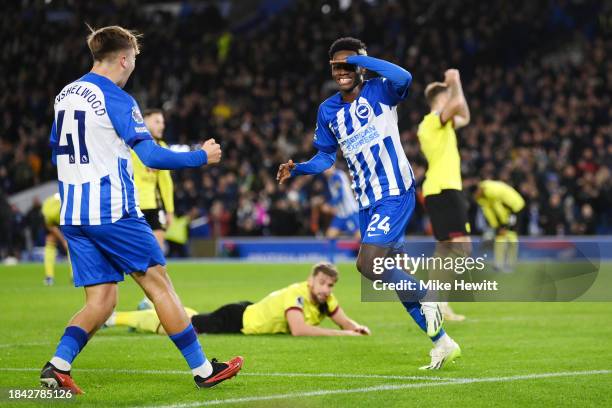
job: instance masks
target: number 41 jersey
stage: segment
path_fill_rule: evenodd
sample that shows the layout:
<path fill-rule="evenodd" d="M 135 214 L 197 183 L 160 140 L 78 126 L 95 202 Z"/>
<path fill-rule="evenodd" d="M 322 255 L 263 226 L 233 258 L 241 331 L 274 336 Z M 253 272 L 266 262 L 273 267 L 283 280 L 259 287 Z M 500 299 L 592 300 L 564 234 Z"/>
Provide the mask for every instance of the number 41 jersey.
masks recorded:
<path fill-rule="evenodd" d="M 61 202 L 60 225 L 96 225 L 112 223 L 124 217 L 141 217 L 133 176 L 130 150 L 137 142 L 152 138 L 144 123 L 143 117 L 135 100 L 108 78 L 90 72 L 76 81 L 69 84 L 56 96 L 54 105 L 55 117 L 50 136 L 50 142 L 57 167 Z"/>

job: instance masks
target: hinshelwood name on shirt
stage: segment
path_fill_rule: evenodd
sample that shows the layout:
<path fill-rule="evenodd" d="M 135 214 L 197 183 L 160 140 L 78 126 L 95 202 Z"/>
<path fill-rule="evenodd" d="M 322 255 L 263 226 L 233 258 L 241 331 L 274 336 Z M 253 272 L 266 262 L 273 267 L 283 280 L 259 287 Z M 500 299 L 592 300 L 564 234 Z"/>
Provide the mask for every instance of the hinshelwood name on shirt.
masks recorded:
<path fill-rule="evenodd" d="M 458 291 L 498 291 L 498 281 L 484 280 L 479 282 L 475 282 L 463 280 L 457 280 L 453 282 L 448 282 L 437 280 L 414 281 L 405 279 L 398 282 L 384 282 L 381 280 L 374 280 L 372 283 L 374 290 L 379 291 L 449 291 L 453 290 Z"/>

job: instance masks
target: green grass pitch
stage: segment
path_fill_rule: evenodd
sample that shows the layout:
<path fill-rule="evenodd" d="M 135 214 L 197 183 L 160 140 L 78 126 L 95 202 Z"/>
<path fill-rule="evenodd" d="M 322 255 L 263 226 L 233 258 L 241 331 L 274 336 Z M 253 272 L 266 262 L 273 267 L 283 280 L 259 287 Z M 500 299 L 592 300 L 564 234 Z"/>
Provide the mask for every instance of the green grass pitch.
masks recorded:
<path fill-rule="evenodd" d="M 493 303 L 455 304 L 455 310 L 468 316 L 467 322 L 446 324 L 447 331 L 462 346 L 463 358 L 439 372 L 421 372 L 418 367 L 428 362 L 429 341 L 406 314 L 399 303 L 361 303 L 358 274 L 352 265 L 343 263 L 336 293 L 348 315 L 372 328 L 372 337 L 298 338 L 282 335 L 266 336 L 218 335 L 201 336 L 200 340 L 209 358 L 225 359 L 238 354 L 245 357 L 245 366 L 239 376 L 210 390 L 197 390 L 180 354 L 165 336 L 129 333 L 123 328 L 101 329 L 74 363 L 73 376 L 86 393 L 67 406 L 158 406 L 191 407 L 208 405 L 252 407 L 347 407 L 467 406 L 612 406 L 612 303 Z M 65 265 L 59 265 L 55 287 L 43 287 L 42 265 L 0 266 L 0 373 L 1 405 L 34 406 L 41 403 L 19 401 L 11 404 L 7 399 L 7 388 L 37 388 L 40 367 L 51 357 L 66 322 L 83 304 L 83 291 L 70 286 Z M 271 291 L 304 279 L 309 271 L 308 264 L 223 264 L 170 263 L 169 270 L 177 290 L 186 305 L 201 311 L 209 311 L 225 303 L 244 300 L 256 301 Z M 143 296 L 138 288 L 128 277 L 120 286 L 118 310 L 132 310 Z M 606 264 L 608 275 L 612 265 Z"/>

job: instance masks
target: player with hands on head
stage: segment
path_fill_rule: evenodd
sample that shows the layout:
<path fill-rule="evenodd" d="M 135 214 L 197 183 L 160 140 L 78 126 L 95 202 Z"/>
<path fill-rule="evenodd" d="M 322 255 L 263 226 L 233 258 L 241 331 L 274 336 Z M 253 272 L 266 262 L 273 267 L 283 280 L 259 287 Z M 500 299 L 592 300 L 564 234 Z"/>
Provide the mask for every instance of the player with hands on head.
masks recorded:
<path fill-rule="evenodd" d="M 456 130 L 468 125 L 470 121 L 470 111 L 462 88 L 459 70 L 449 69 L 444 72 L 444 82 L 435 82 L 428 84 L 424 92 L 430 111 L 420 122 L 417 133 L 422 151 L 428 162 L 426 176 L 422 186 L 422 191 L 425 198 L 425 204 L 436 240 L 435 256 L 440 258 L 469 256 L 471 251 L 470 226 L 468 220 L 468 202 L 462 191 L 461 169 Z M 443 270 L 433 269 L 429 271 L 430 279 L 451 282 L 457 277 Z M 445 319 L 457 321 L 465 320 L 464 316 L 455 313 L 445 300 L 440 305 Z"/>

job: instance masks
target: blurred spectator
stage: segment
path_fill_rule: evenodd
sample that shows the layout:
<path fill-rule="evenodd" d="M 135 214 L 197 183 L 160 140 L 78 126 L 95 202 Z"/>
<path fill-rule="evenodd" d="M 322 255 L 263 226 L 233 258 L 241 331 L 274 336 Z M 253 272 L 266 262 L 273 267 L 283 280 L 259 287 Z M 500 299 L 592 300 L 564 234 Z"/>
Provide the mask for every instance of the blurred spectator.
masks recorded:
<path fill-rule="evenodd" d="M 299 0 L 275 16 L 244 26 L 225 19 L 212 2 L 192 3 L 176 14 L 155 5 L 141 7 L 136 1 L 60 2 L 8 2 L 0 18 L 2 32 L 0 82 L 4 91 L 0 97 L 0 188 L 7 195 L 55 177 L 47 142 L 53 115 L 53 99 L 60 88 L 89 70 L 91 62 L 85 45 L 86 21 L 97 27 L 115 23 L 144 32 L 143 51 L 127 90 L 137 96 L 141 107 L 162 107 L 166 110 L 167 142 L 191 145 L 213 136 L 225 151 L 221 164 L 201 171 L 187 170 L 174 173 L 177 211 L 186 213 L 195 207 L 209 214 L 214 236 L 311 234 L 320 228 L 311 224 L 311 197 L 323 193 L 317 186 L 317 177 L 298 178 L 279 188 L 274 179 L 278 164 L 290 158 L 296 161 L 309 158 L 318 105 L 336 89 L 330 79 L 327 50 L 333 39 L 348 34 L 365 40 L 370 54 L 401 64 L 414 74 L 410 97 L 397 109 L 405 151 L 414 167 L 418 185 L 422 184 L 425 165 L 416 136 L 416 127 L 427 108 L 422 94 L 425 84 L 440 78 L 449 66 L 460 69 L 473 120 L 459 135 L 464 180 L 496 178 L 515 186 L 526 198 L 529 210 L 521 224 L 522 234 L 609 233 L 612 229 L 612 59 L 612 37 L 603 17 L 612 15 L 611 4 L 599 1 L 506 2 L 501 0 L 448 2 L 352 2 L 341 10 L 334 2 Z M 424 211 L 418 207 L 409 233 L 424 233 L 426 226 Z M 323 3 L 330 3 L 329 14 L 321 13 Z M 7 217 L 0 222 L 6 228 Z"/>

